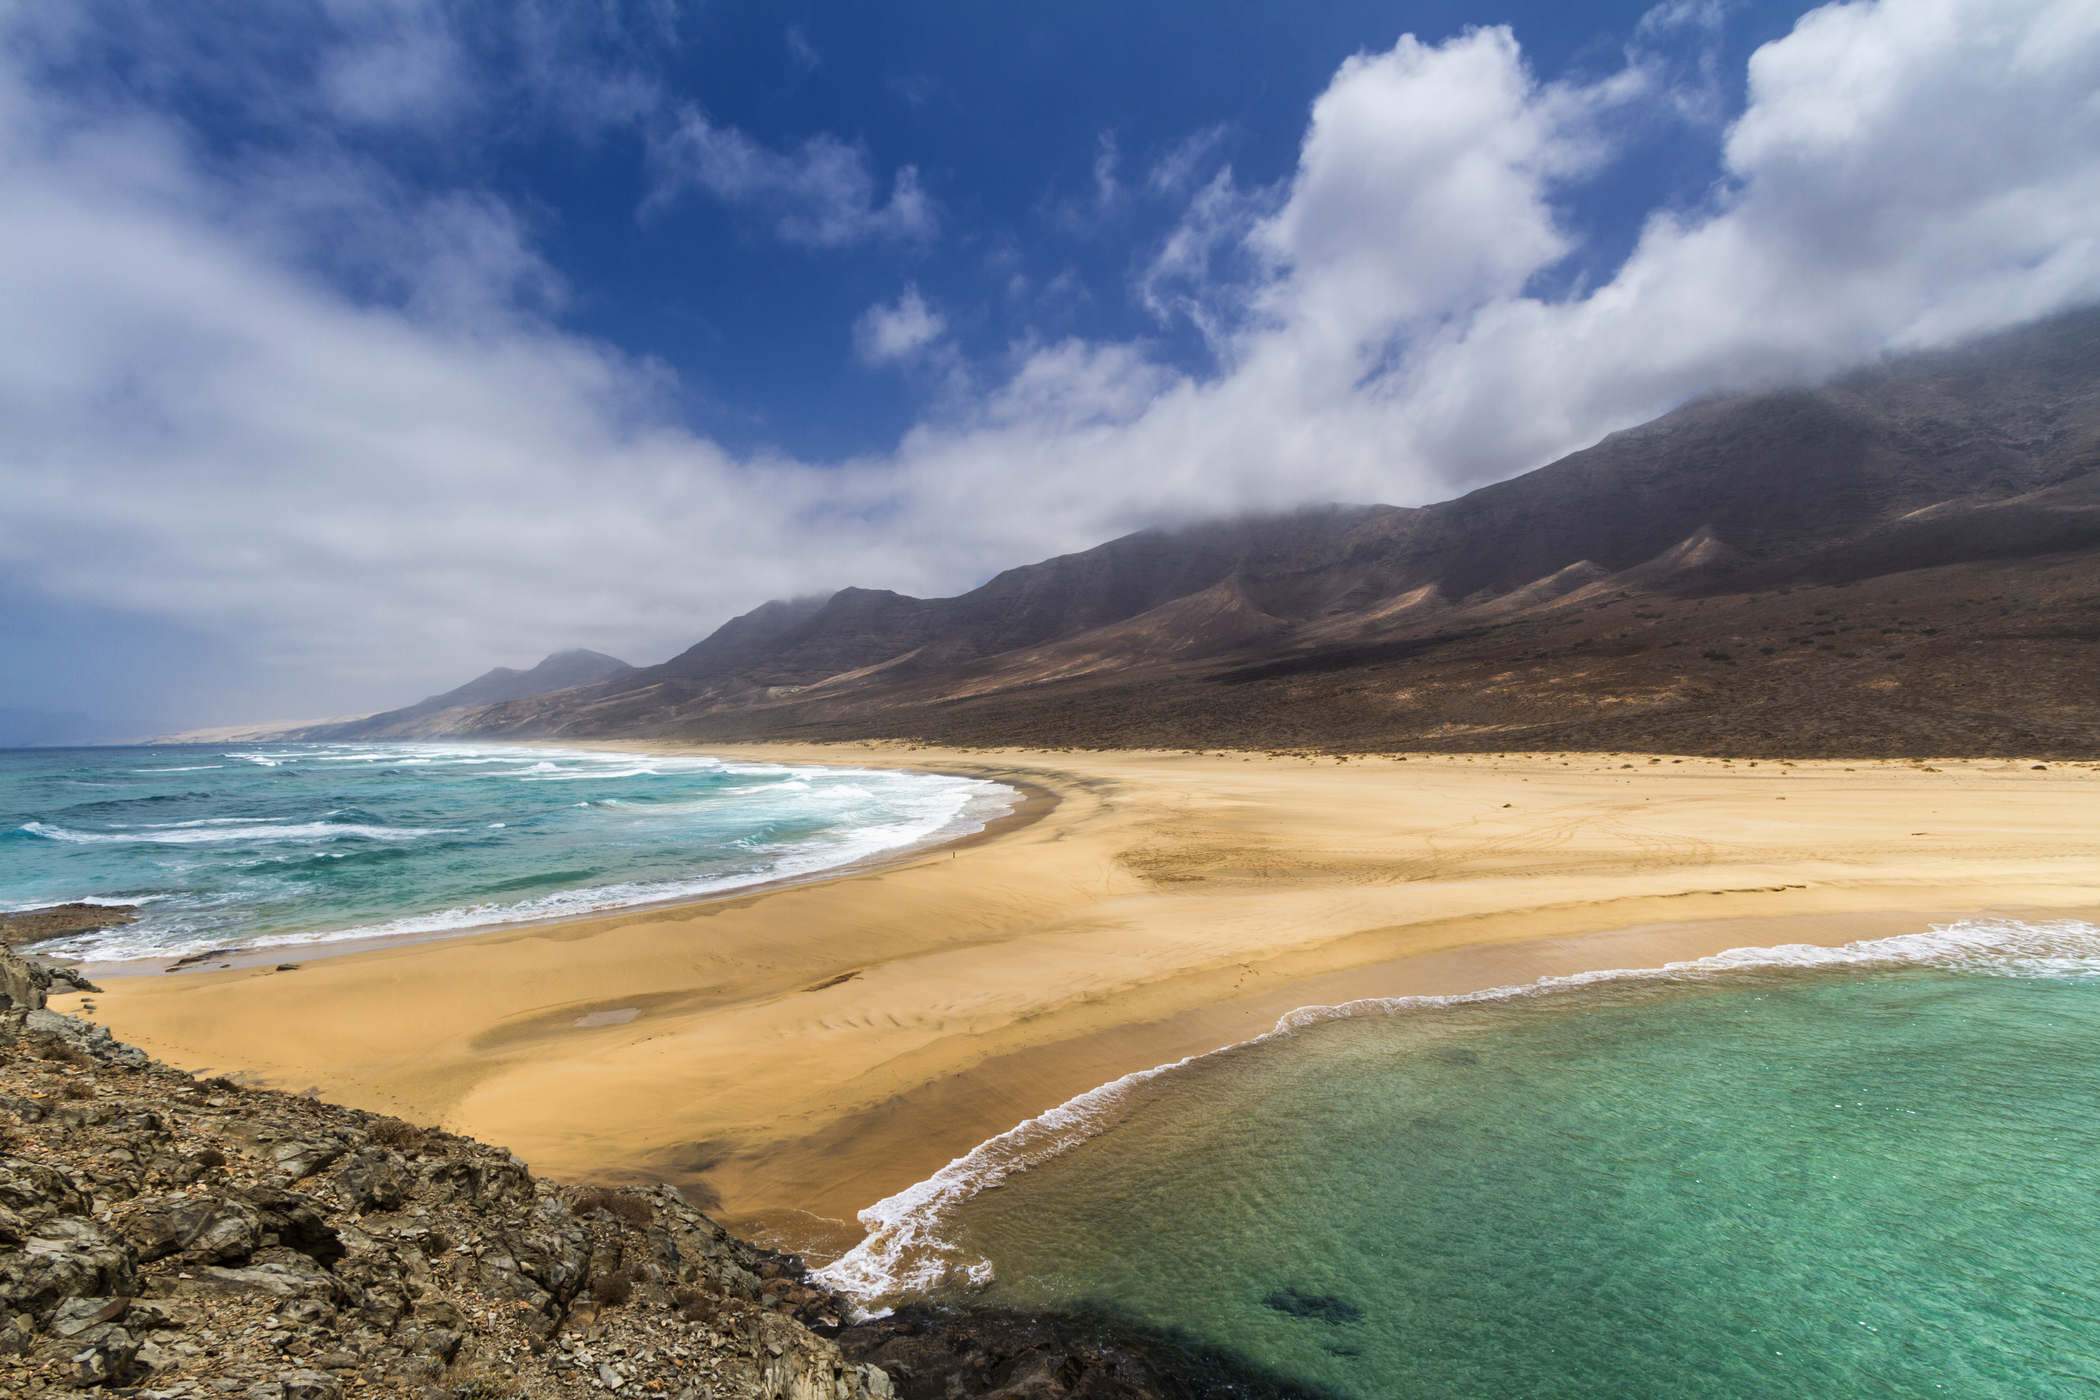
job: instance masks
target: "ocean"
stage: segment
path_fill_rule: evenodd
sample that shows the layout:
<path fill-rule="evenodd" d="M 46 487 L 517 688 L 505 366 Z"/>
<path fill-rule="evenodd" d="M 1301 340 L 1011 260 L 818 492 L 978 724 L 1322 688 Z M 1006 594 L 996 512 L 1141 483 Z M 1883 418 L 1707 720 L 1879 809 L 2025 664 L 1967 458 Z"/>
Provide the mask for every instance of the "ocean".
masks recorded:
<path fill-rule="evenodd" d="M 925 1295 L 1027 1309 L 1087 1310 L 1181 1333 L 1318 1392 L 1346 1396 L 2039 1396 L 2100 1394 L 2100 928 L 1981 919 L 1841 948 L 1752 948 L 1655 971 L 1595 974 L 1456 998 L 1419 998 L 1304 1011 L 1259 1040 L 1118 1081 L 1022 1125 L 863 1215 L 871 1238 L 824 1273 L 875 1309 Z"/>
<path fill-rule="evenodd" d="M 383 743 L 182 746 L 0 751 L 0 910 L 86 900 L 140 905 L 138 921 L 53 944 L 55 952 L 88 960 L 179 957 L 214 949 L 286 947 L 374 937 L 421 935 L 697 896 L 816 872 L 974 831 L 1011 808 L 1017 794 L 1001 784 L 962 777 L 506 745 Z"/>

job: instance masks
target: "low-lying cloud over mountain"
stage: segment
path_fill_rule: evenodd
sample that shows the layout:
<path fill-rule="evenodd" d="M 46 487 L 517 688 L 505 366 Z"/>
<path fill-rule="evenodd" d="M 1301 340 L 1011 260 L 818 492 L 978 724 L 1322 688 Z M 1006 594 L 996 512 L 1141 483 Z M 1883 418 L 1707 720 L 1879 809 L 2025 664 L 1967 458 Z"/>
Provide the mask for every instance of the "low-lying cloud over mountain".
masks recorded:
<path fill-rule="evenodd" d="M 1863 0 L 1820 7 L 1726 72 L 1721 7 L 1672 0 L 1625 33 L 1611 62 L 1536 72 L 1517 31 L 1488 26 L 1350 55 L 1311 104 L 1294 170 L 1267 183 L 1236 172 L 1214 141 L 1186 155 L 1202 169 L 1149 184 L 1182 202 L 1166 236 L 1136 251 L 1127 295 L 1157 317 L 1140 335 L 1019 335 L 992 354 L 936 339 L 970 314 L 901 263 L 832 343 L 889 375 L 938 347 L 917 421 L 891 446 L 820 460 L 720 440 L 700 386 L 587 326 L 593 291 L 555 252 L 566 229 L 505 197 L 479 161 L 431 154 L 529 110 L 581 150 L 629 138 L 660 160 L 636 170 L 622 219 L 661 199 L 670 142 L 680 191 L 757 207 L 743 234 L 922 260 L 968 244 L 967 213 L 932 166 L 880 165 L 856 143 L 770 145 L 704 116 L 601 43 L 573 82 L 499 86 L 458 6 L 407 6 L 384 38 L 413 57 L 368 64 L 366 30 L 325 26 L 307 57 L 332 79 L 315 88 L 289 63 L 235 54 L 207 79 L 244 96 L 274 139 L 231 148 L 203 137 L 198 105 L 113 31 L 145 14 L 125 4 L 0 9 L 0 489 L 0 582 L 27 607 L 48 600 L 235 637 L 249 665 L 227 668 L 218 718 L 338 710 L 577 638 L 626 656 L 658 657 L 762 600 L 863 583 L 918 593 L 954 593 L 1004 566 L 1152 525 L 1328 500 L 1420 503 L 1514 474 L 1695 397 L 1816 378 L 1885 353 L 1940 345 L 2100 297 L 2100 11 L 2080 0 Z M 1716 154 L 1710 186 L 1647 211 L 1621 253 L 1580 215 L 1656 131 Z M 1111 201 L 1123 190 L 1109 143 L 1082 153 Z M 398 161 L 348 138 L 384 120 Z"/>

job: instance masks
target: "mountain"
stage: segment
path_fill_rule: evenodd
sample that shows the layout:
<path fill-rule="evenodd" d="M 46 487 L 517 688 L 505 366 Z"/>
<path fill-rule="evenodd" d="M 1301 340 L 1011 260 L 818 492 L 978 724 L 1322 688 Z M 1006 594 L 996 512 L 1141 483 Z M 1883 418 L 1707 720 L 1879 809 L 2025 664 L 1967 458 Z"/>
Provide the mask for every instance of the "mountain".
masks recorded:
<path fill-rule="evenodd" d="M 668 662 L 575 687 L 451 710 L 446 732 L 512 736 L 671 736 L 696 739 L 894 737 L 979 743 L 1412 749 L 1586 748 L 1789 754 L 2094 753 L 2100 744 L 2100 384 L 2100 311 L 2083 311 L 1944 351 L 1895 359 L 1819 386 L 1704 399 L 1512 480 L 1430 507 L 1342 506 L 1145 532 L 1006 572 L 959 597 L 926 599 L 861 588 L 758 608 Z"/>
<path fill-rule="evenodd" d="M 497 706 L 595 683 L 613 682 L 636 669 L 623 661 L 596 651 L 573 649 L 551 654 L 527 671 L 498 666 L 464 685 L 409 706 L 357 719 L 295 730 L 282 737 L 326 740 L 429 736 L 462 733 L 471 717 Z"/>

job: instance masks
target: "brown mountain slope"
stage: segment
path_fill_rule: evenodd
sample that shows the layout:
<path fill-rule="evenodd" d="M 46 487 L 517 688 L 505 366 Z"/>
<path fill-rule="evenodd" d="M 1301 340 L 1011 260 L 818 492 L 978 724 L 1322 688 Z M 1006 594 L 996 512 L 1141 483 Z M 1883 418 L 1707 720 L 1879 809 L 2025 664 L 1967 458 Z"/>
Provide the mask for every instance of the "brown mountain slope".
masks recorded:
<path fill-rule="evenodd" d="M 670 735 L 694 738 L 886 736 L 1033 744 L 1453 748 L 1580 747 L 1791 753 L 2094 752 L 2100 744 L 2100 477 L 2100 312 L 2080 312 L 1945 352 L 1899 360 L 1821 387 L 1701 401 L 1514 479 L 1429 508 L 1340 507 L 1143 533 L 1004 573 L 960 597 L 924 600 L 860 589 L 747 614 L 673 661 L 568 692 L 509 701 L 462 718 L 465 732 L 513 736 Z"/>
<path fill-rule="evenodd" d="M 500 666 L 461 686 L 406 707 L 350 721 L 289 731 L 290 738 L 340 739 L 423 736 L 451 732 L 466 717 L 475 715 L 491 706 L 584 685 L 612 681 L 635 670 L 628 663 L 596 651 L 575 649 L 551 654 L 526 671 Z"/>

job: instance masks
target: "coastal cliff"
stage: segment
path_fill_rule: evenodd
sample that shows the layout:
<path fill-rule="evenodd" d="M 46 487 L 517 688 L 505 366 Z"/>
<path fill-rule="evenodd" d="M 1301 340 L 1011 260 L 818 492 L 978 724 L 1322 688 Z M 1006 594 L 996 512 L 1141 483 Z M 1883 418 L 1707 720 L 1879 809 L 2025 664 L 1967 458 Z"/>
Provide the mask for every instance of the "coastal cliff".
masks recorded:
<path fill-rule="evenodd" d="M 1300 1393 L 1285 1382 L 1243 1373 L 1231 1359 L 1102 1320 L 920 1309 L 846 1328 L 844 1301 L 809 1283 L 798 1260 L 743 1244 L 668 1188 L 570 1188 L 536 1177 L 511 1153 L 469 1139 L 317 1100 L 197 1077 L 158 1062 L 83 1019 L 47 1008 L 54 972 L 0 947 L 0 1391 L 10 1394 L 123 1393 L 163 1400 L 233 1394 L 253 1400 L 342 1400 L 365 1395 L 487 1400 L 609 1395 L 851 1400 L 977 1395 L 1011 1397 L 1280 1396 Z"/>

